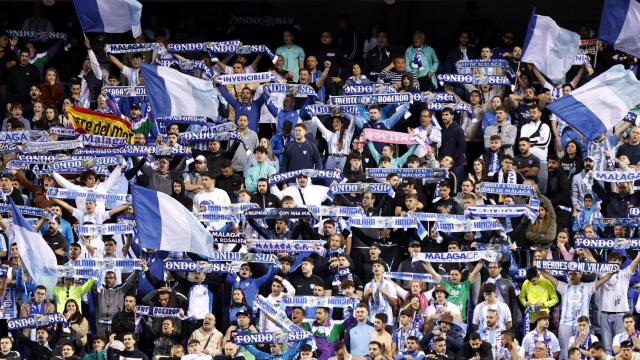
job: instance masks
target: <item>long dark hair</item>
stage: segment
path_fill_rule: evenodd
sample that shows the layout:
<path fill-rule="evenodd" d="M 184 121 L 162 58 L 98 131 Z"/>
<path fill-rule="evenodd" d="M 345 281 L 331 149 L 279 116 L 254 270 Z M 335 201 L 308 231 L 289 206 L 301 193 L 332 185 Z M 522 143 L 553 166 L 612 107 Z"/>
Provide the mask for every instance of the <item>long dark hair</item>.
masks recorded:
<path fill-rule="evenodd" d="M 345 120 L 341 117 L 335 117 L 331 120 L 339 119 L 341 123 L 342 124 L 338 141 L 337 145 L 339 150 L 342 150 L 344 147 L 344 135 L 346 131 L 347 127 L 346 125 L 345 127 Z"/>
<path fill-rule="evenodd" d="M 68 323 L 72 324 L 73 323 L 81 323 L 84 318 L 80 311 L 81 311 L 81 309 L 78 303 L 73 299 L 68 299 L 65 303 L 64 312 L 66 312 L 67 305 L 70 303 L 74 303 L 76 307 L 76 311 L 68 320 L 67 318 Z"/>

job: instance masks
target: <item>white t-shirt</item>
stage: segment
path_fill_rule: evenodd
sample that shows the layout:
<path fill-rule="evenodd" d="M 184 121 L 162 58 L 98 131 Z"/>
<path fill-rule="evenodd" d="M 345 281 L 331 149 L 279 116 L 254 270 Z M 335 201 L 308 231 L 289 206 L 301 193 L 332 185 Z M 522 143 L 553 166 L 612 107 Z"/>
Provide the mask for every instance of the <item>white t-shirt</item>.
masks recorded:
<path fill-rule="evenodd" d="M 125 77 L 129 86 L 135 86 L 139 85 L 139 69 L 134 69 L 130 67 L 126 66 L 123 66 L 122 73 Z"/>
<path fill-rule="evenodd" d="M 382 312 L 388 316 L 388 325 L 393 325 L 394 323 L 393 309 L 387 298 L 378 289 L 382 289 L 396 299 L 398 298 L 395 284 L 388 280 L 382 279 L 381 283 L 377 284 L 373 278 L 370 282 L 365 285 L 364 291 L 366 294 L 369 289 L 373 290 L 368 302 L 369 306 L 370 321 L 373 322 L 376 314 Z"/>
<path fill-rule="evenodd" d="M 613 275 L 610 280 L 604 283 L 598 290 L 600 294 L 601 302 L 599 307 L 600 311 L 623 313 L 627 313 L 630 311 L 627 296 L 627 291 L 629 287 L 630 278 L 633 274 L 629 266 Z"/>
<path fill-rule="evenodd" d="M 456 314 L 457 315 L 461 316 L 461 312 L 458 306 L 457 305 L 450 302 L 445 302 L 443 305 L 447 305 L 443 307 L 445 307 L 454 318 Z M 445 313 L 441 311 L 439 312 L 436 306 L 441 307 L 442 305 L 438 305 L 437 302 L 433 301 L 427 308 L 426 312 L 426 316 L 430 316 L 443 313 Z"/>
<path fill-rule="evenodd" d="M 214 205 L 224 206 L 232 204 L 226 191 L 221 189 L 215 188 L 210 192 L 203 190 L 198 193 L 194 196 L 193 203 L 193 207 L 194 211 L 199 211 L 200 204 L 204 201 L 210 201 Z M 218 230 L 225 226 L 226 223 L 223 221 L 218 221 L 214 222 L 209 223 L 213 229 Z"/>
<path fill-rule="evenodd" d="M 626 330 L 625 332 L 615 335 L 612 342 L 612 347 L 618 346 L 619 347 L 622 342 L 627 341 L 631 341 L 630 337 L 627 333 Z"/>
<path fill-rule="evenodd" d="M 564 282 L 558 282 L 557 292 L 562 295 L 560 325 L 574 326 L 577 322 L 578 317 L 583 316 L 589 316 L 589 305 L 591 297 L 595 292 L 595 283 L 581 283 L 578 285 L 570 285 Z"/>
<path fill-rule="evenodd" d="M 498 322 L 501 326 L 506 328 L 506 324 L 512 321 L 512 318 L 509 307 L 501 301 L 498 301 L 494 304 L 488 304 L 484 301 L 478 305 L 474 310 L 473 316 L 472 323 L 479 328 L 483 328 L 486 327 L 486 314 L 488 309 L 496 310 L 498 315 Z"/>

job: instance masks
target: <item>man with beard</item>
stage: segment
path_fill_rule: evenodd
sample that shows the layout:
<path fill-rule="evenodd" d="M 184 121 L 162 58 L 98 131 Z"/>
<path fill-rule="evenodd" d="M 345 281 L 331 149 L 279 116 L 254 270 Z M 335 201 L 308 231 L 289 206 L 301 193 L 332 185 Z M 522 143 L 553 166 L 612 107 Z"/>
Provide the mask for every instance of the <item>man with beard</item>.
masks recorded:
<path fill-rule="evenodd" d="M 513 112 L 510 117 L 515 120 L 515 124 L 519 130 L 524 125 L 531 121 L 531 114 L 530 107 L 537 105 L 538 101 L 536 94 L 535 89 L 531 87 L 525 89 L 524 93 L 521 97 L 515 94 L 510 94 L 508 98 Z"/>
<path fill-rule="evenodd" d="M 464 345 L 462 349 L 457 355 L 457 359 L 464 360 L 493 360 L 493 356 L 491 346 L 490 344 L 482 340 L 480 334 L 475 332 L 470 335 L 468 342 Z"/>
<path fill-rule="evenodd" d="M 584 182 L 584 180 L 587 175 L 587 173 L 594 169 L 595 163 L 595 159 L 591 155 L 584 157 L 584 166 L 583 170 L 579 173 L 574 175 L 572 182 L 571 189 L 571 202 L 573 205 L 572 209 L 572 213 L 576 213 L 582 211 L 584 208 L 584 202 L 583 204 L 584 195 L 591 192 L 591 187 L 587 186 Z"/>
<path fill-rule="evenodd" d="M 571 203 L 569 193 L 570 195 L 570 183 L 565 173 L 560 169 L 560 165 L 558 157 L 556 154 L 550 154 L 548 161 L 548 175 L 546 193 L 556 210 L 556 218 L 560 229 L 561 228 L 568 228 L 571 222 Z"/>
<path fill-rule="evenodd" d="M 49 359 L 52 355 L 52 349 L 56 344 L 49 344 L 49 334 L 46 327 L 38 327 L 36 330 L 36 341 L 32 341 L 29 337 L 25 336 L 21 330 L 11 332 L 18 345 L 24 347 L 29 350 L 29 356 L 24 358 L 33 359 Z"/>
<path fill-rule="evenodd" d="M 128 334 L 133 334 L 136 329 L 136 317 L 135 312 L 136 300 L 135 296 L 131 295 L 126 295 L 124 298 L 124 305 L 123 310 L 115 314 L 113 317 L 111 325 L 111 330 L 112 334 L 115 334 L 118 339 L 121 339 Z"/>

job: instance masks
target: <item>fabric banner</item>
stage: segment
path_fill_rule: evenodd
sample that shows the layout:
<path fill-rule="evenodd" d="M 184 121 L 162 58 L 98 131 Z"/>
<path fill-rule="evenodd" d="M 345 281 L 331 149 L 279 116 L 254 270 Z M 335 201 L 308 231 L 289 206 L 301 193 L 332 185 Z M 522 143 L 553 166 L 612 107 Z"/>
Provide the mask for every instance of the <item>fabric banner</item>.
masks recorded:
<path fill-rule="evenodd" d="M 258 208 L 256 209 L 251 209 L 245 210 L 244 214 L 247 219 L 274 219 L 285 218 L 289 219 L 296 218 L 310 218 L 313 216 L 309 209 L 305 208 Z"/>
<path fill-rule="evenodd" d="M 230 17 L 229 22 L 230 25 L 254 25 L 266 27 L 283 26 L 289 26 L 294 25 L 294 17 L 285 17 L 279 16 L 277 17 L 264 15 L 266 16 L 234 16 Z"/>
<path fill-rule="evenodd" d="M 236 223 L 243 220 L 243 215 L 237 215 L 220 214 L 198 213 L 193 213 L 199 221 L 206 222 L 225 222 Z"/>
<path fill-rule="evenodd" d="M 22 163 L 31 164 L 44 164 L 58 160 L 66 160 L 70 158 L 64 154 L 50 154 L 52 155 L 44 154 L 26 154 L 24 155 L 18 155 L 17 160 Z"/>
<path fill-rule="evenodd" d="M 640 249 L 640 238 L 596 238 L 576 237 L 574 247 L 577 248 L 606 249 Z"/>
<path fill-rule="evenodd" d="M 255 263 L 260 263 L 278 265 L 280 264 L 278 258 L 272 254 L 250 253 L 226 252 L 222 252 L 218 251 L 213 253 L 213 256 L 209 258 L 209 262 L 232 262 Z"/>
<path fill-rule="evenodd" d="M 141 315 L 160 318 L 181 318 L 180 312 L 181 308 L 159 307 L 137 305 L 135 308 L 136 315 Z"/>
<path fill-rule="evenodd" d="M 525 205 L 473 205 L 468 207 L 469 214 L 473 216 L 488 217 L 508 218 L 526 216 L 533 222 L 537 219 L 538 216 L 537 211 L 533 211 L 529 206 Z"/>
<path fill-rule="evenodd" d="M 417 280 L 422 282 L 431 283 L 437 284 L 438 283 L 435 279 L 431 274 L 420 273 L 400 272 L 386 272 L 382 275 L 385 278 L 398 280 L 409 281 Z"/>
<path fill-rule="evenodd" d="M 0 146 L 0 153 L 4 154 L 7 153 L 15 153 L 19 151 L 19 145 L 15 144 L 11 144 L 1 143 Z"/>
<path fill-rule="evenodd" d="M 407 228 L 413 228 L 417 229 L 418 235 L 423 240 L 428 234 L 427 230 L 423 227 L 421 223 L 414 218 L 408 217 L 390 217 L 376 216 L 378 217 L 356 218 L 347 219 L 346 226 L 351 227 L 353 226 L 363 228 L 388 228 L 392 229 Z"/>
<path fill-rule="evenodd" d="M 98 282 L 100 281 L 102 272 L 100 268 L 78 268 L 70 266 L 63 265 L 59 265 L 54 269 L 50 269 L 54 271 L 56 277 L 65 278 L 92 279 Z"/>
<path fill-rule="evenodd" d="M 598 181 L 611 182 L 617 183 L 624 182 L 632 182 L 640 179 L 640 171 L 592 171 L 587 174 L 586 182 L 588 177 L 590 182 L 594 180 Z"/>
<path fill-rule="evenodd" d="M 78 268 L 96 268 L 102 271 L 110 271 L 119 269 L 126 273 L 142 269 L 142 263 L 140 259 L 106 257 L 105 258 L 93 259 L 89 258 L 79 259 L 62 266 L 66 266 Z"/>
<path fill-rule="evenodd" d="M 359 114 L 359 110 L 357 106 L 353 105 L 337 106 L 333 105 L 317 104 L 305 105 L 306 110 L 310 116 L 323 115 L 333 115 L 350 114 L 355 115 Z"/>
<path fill-rule="evenodd" d="M 51 134 L 55 134 L 60 138 L 65 138 L 69 139 L 73 138 L 73 139 L 77 138 L 79 134 L 73 129 L 68 128 L 56 127 L 52 127 L 47 131 Z"/>
<path fill-rule="evenodd" d="M 420 144 L 417 140 L 415 135 L 413 135 L 406 133 L 384 130 L 370 128 L 366 128 L 363 130 L 364 138 L 374 142 L 378 142 L 409 145 L 416 144 Z"/>
<path fill-rule="evenodd" d="M 412 92 L 411 94 L 413 102 L 436 103 L 455 103 L 456 99 L 454 95 L 446 92 Z"/>
<path fill-rule="evenodd" d="M 87 225 L 78 227 L 77 234 L 83 236 L 92 236 L 96 237 L 105 235 L 126 234 L 134 234 L 134 226 L 126 224 L 118 224 L 108 223 L 110 224 L 94 225 Z"/>
<path fill-rule="evenodd" d="M 224 85 L 244 84 L 251 83 L 265 83 L 277 79 L 272 72 L 259 72 L 258 73 L 240 74 L 230 74 L 218 76 L 215 80 L 218 83 Z"/>
<path fill-rule="evenodd" d="M 131 129 L 131 125 L 120 118 L 112 114 L 106 114 L 79 107 L 67 107 L 66 111 L 72 124 L 77 132 L 98 135 L 113 137 L 123 137 L 129 144 L 133 143 L 134 137 L 134 133 Z"/>
<path fill-rule="evenodd" d="M 298 326 L 293 323 L 288 317 L 285 312 L 275 307 L 265 298 L 261 295 L 258 295 L 256 299 L 254 299 L 253 305 L 254 309 L 260 310 L 270 317 L 271 320 L 277 325 L 283 329 L 289 332 L 304 332 L 304 330 Z"/>
<path fill-rule="evenodd" d="M 144 156 L 148 155 L 165 156 L 186 155 L 191 154 L 189 148 L 182 146 L 171 147 L 165 146 L 141 145 L 127 145 L 119 148 L 97 149 L 78 149 L 73 152 L 73 156 L 82 157 L 110 156 L 114 156 L 118 155 L 123 156 Z"/>
<path fill-rule="evenodd" d="M 409 212 L 408 216 L 415 218 L 419 221 L 432 222 L 440 222 L 461 221 L 466 221 L 469 219 L 465 215 L 447 214 L 435 213 L 413 212 Z"/>
<path fill-rule="evenodd" d="M 527 269 L 525 268 L 517 268 L 519 269 L 514 269 L 510 270 L 509 275 L 515 280 L 526 280 Z M 565 279 L 567 274 L 565 271 L 553 270 L 547 270 L 552 276 L 558 279 Z"/>
<path fill-rule="evenodd" d="M 47 219 L 53 219 L 57 216 L 47 209 L 38 208 L 34 207 L 16 205 L 16 207 L 22 215 L 38 217 L 43 217 Z M 0 203 L 0 212 L 11 212 L 11 205 L 7 203 Z"/>
<path fill-rule="evenodd" d="M 632 207 L 628 209 L 628 217 L 632 217 L 637 218 L 635 217 L 640 217 L 640 208 L 636 207 Z"/>
<path fill-rule="evenodd" d="M 62 314 L 56 313 L 48 313 L 50 314 L 39 315 L 35 315 L 27 317 L 23 317 L 12 319 L 7 320 L 8 330 L 16 330 L 28 328 L 32 329 L 44 326 L 47 326 L 60 323 L 64 324 L 68 323 Z"/>
<path fill-rule="evenodd" d="M 49 175 L 53 172 L 47 165 L 34 165 L 31 170 L 36 176 Z M 56 171 L 57 173 L 62 175 L 77 174 L 81 174 L 87 171 L 87 169 L 83 167 L 81 168 L 61 168 Z M 107 168 L 103 167 L 96 167 L 92 169 L 97 175 L 108 176 L 111 172 Z"/>
<path fill-rule="evenodd" d="M 434 225 L 436 233 L 437 232 L 453 233 L 456 232 L 473 232 L 486 231 L 499 230 L 503 231 L 504 229 L 502 225 L 498 220 L 494 219 L 487 219 L 485 220 L 467 220 L 463 222 L 438 222 Z"/>
<path fill-rule="evenodd" d="M 467 74 L 438 74 L 437 78 L 441 85 L 445 83 L 462 84 L 487 85 L 491 85 L 510 86 L 511 82 L 508 77 L 501 75 L 484 75 L 478 76 Z"/>
<path fill-rule="evenodd" d="M 299 170 L 276 174 L 269 177 L 268 182 L 269 186 L 270 186 L 294 179 L 300 176 L 306 176 L 315 179 L 319 178 L 320 179 L 328 180 L 342 181 L 343 177 L 342 172 L 335 170 L 303 169 Z"/>
<path fill-rule="evenodd" d="M 485 260 L 489 262 L 496 262 L 499 254 L 495 251 L 488 250 L 484 251 L 463 251 L 455 252 L 433 253 L 420 253 L 412 258 L 412 262 L 422 261 L 426 261 L 430 263 L 436 262 L 437 263 L 463 263 L 474 262 L 482 260 Z"/>
<path fill-rule="evenodd" d="M 168 45 L 167 50 L 170 52 L 181 52 L 185 53 L 196 52 L 223 53 L 234 53 L 237 48 L 242 45 L 239 40 L 229 40 L 231 41 L 212 42 L 190 43 L 172 43 Z"/>
<path fill-rule="evenodd" d="M 244 214 L 244 211 L 250 209 L 258 208 L 258 205 L 254 203 L 235 203 L 228 205 L 204 205 L 204 213 L 220 214 L 224 214 L 237 215 Z"/>
<path fill-rule="evenodd" d="M 395 192 L 390 184 L 374 183 L 342 183 L 340 184 L 332 185 L 327 193 L 327 197 L 333 201 L 335 194 L 348 194 L 352 193 L 361 194 L 366 192 L 377 193 L 381 193 L 386 194 L 392 197 L 395 197 Z"/>
<path fill-rule="evenodd" d="M 183 260 L 169 260 L 164 262 L 164 269 L 168 271 L 191 272 L 218 273 L 232 273 L 234 270 L 232 266 L 228 264 L 220 263 L 212 263 L 203 261 Z"/>
<path fill-rule="evenodd" d="M 619 269 L 619 265 L 611 263 L 585 262 L 573 262 L 550 260 L 534 260 L 534 266 L 541 269 L 573 272 L 590 273 L 604 273 L 617 272 Z"/>
<path fill-rule="evenodd" d="M 287 84 L 273 83 L 269 83 L 264 85 L 264 91 L 268 94 L 274 93 L 289 94 L 293 95 L 295 97 L 304 97 L 311 96 L 318 97 L 316 92 L 310 85 L 302 84 Z"/>
<path fill-rule="evenodd" d="M 502 183 L 482 182 L 480 188 L 481 192 L 484 193 L 519 196 L 537 197 L 532 187 L 527 185 L 517 184 Z"/>
<path fill-rule="evenodd" d="M 128 97 L 147 97 L 146 88 L 143 86 L 106 86 L 102 88 L 102 93 L 105 93 L 115 98 Z"/>
<path fill-rule="evenodd" d="M 58 32 L 39 32 L 28 30 L 4 30 L 5 33 L 10 36 L 14 36 L 20 38 L 24 38 L 37 41 L 58 40 L 62 40 L 67 41 L 68 37 L 66 33 Z"/>
<path fill-rule="evenodd" d="M 82 148 L 84 146 L 82 142 L 77 140 L 68 140 L 64 141 L 40 142 L 29 142 L 24 145 L 20 150 L 23 154 L 29 153 L 54 151 L 69 150 L 78 148 Z"/>
<path fill-rule="evenodd" d="M 5 144 L 20 144 L 28 142 L 45 142 L 49 140 L 46 132 L 37 130 L 21 130 L 19 131 L 4 131 L 0 132 L 0 143 Z"/>
<path fill-rule="evenodd" d="M 104 50 L 107 53 L 116 54 L 127 53 L 131 53 L 151 51 L 157 50 L 158 46 L 158 43 L 130 43 L 128 44 L 106 44 Z"/>
<path fill-rule="evenodd" d="M 47 191 L 47 197 L 51 198 L 70 199 L 83 199 L 91 201 L 110 202 L 118 204 L 131 204 L 131 194 L 113 194 L 90 191 L 91 190 L 73 190 L 58 188 L 49 188 Z"/>
<path fill-rule="evenodd" d="M 242 142 L 242 144 L 245 144 L 239 133 L 235 132 L 230 132 L 205 131 L 197 133 L 186 133 L 181 137 L 179 142 L 184 145 L 186 145 L 195 142 L 200 142 L 213 140 L 224 141 L 228 141 L 233 140 Z"/>
<path fill-rule="evenodd" d="M 280 336 L 277 336 L 276 333 L 270 332 L 248 333 L 239 334 L 233 337 L 233 343 L 240 345 L 246 345 L 265 344 L 276 343 L 281 344 L 287 342 L 297 342 L 305 340 L 312 337 L 312 333 L 305 331 L 300 332 L 292 332 L 284 333 Z"/>
<path fill-rule="evenodd" d="M 412 97 L 410 93 L 398 93 L 396 94 L 382 94 L 362 95 L 340 96 L 330 96 L 330 103 L 334 105 L 361 105 L 384 104 L 398 104 L 411 103 Z"/>
<path fill-rule="evenodd" d="M 602 221 L 603 225 L 608 226 L 612 226 L 619 225 L 625 227 L 639 227 L 640 225 L 640 218 L 603 218 Z"/>
<path fill-rule="evenodd" d="M 85 134 L 81 134 L 78 138 L 78 140 L 83 142 L 85 146 L 97 147 L 104 148 L 118 148 L 126 145 L 127 143 L 125 138 L 119 137 L 112 137 L 100 135 Z"/>
<path fill-rule="evenodd" d="M 324 247 L 327 241 L 317 240 L 285 240 L 281 241 L 275 240 L 262 240 L 252 239 L 247 242 L 249 248 L 255 249 L 257 251 L 265 253 L 299 253 L 310 252 L 319 254 L 320 256 L 324 256 L 326 250 Z"/>
<path fill-rule="evenodd" d="M 446 170 L 442 169 L 424 168 L 369 168 L 365 170 L 368 178 L 385 178 L 391 174 L 395 174 L 401 178 L 417 178 L 421 179 L 428 178 L 444 178 L 446 175 Z"/>
<path fill-rule="evenodd" d="M 437 103 L 429 102 L 426 107 L 429 110 L 436 111 L 440 111 L 444 110 L 444 108 L 448 107 L 457 112 L 464 112 L 468 114 L 471 119 L 477 119 L 474 111 L 470 104 L 464 103 L 455 103 L 451 104 L 445 103 Z"/>
<path fill-rule="evenodd" d="M 503 59 L 475 59 L 473 60 L 460 60 L 456 62 L 456 69 L 459 74 L 473 74 L 473 68 L 498 68 L 512 76 L 516 76 L 508 61 Z"/>
<path fill-rule="evenodd" d="M 367 84 L 360 84 L 346 85 L 342 88 L 345 95 L 361 95 L 380 94 L 384 94 L 397 93 L 397 89 L 393 86 L 389 84 L 371 83 Z"/>
<path fill-rule="evenodd" d="M 208 124 L 206 116 L 165 116 L 163 117 L 158 117 L 154 120 L 161 123 L 170 124 L 198 124 L 203 125 Z M 184 135 L 188 134 L 190 133 L 185 133 Z"/>
<path fill-rule="evenodd" d="M 357 217 L 366 215 L 362 208 L 358 207 L 334 206 L 323 206 L 307 205 L 307 207 L 315 217 Z"/>
<path fill-rule="evenodd" d="M 245 234 L 241 233 L 221 232 L 214 231 L 210 233 L 212 233 L 213 239 L 214 244 L 246 244 Z"/>
<path fill-rule="evenodd" d="M 359 302 L 359 300 L 341 296 L 293 296 L 284 298 L 280 302 L 280 308 L 284 309 L 287 307 L 300 307 L 305 308 L 316 307 L 339 308 L 348 308 L 350 307 L 355 308 Z"/>

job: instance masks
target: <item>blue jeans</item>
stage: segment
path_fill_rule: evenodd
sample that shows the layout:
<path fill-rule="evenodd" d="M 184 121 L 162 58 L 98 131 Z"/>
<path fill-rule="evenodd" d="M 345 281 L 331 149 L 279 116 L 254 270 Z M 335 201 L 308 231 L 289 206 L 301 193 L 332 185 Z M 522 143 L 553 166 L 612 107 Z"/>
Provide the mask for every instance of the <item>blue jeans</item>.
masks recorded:
<path fill-rule="evenodd" d="M 613 337 L 617 334 L 624 332 L 623 315 L 624 317 L 625 313 L 607 313 L 601 311 L 599 314 L 599 319 L 601 334 L 601 341 L 605 347 L 605 351 L 610 355 L 614 354 L 613 353 L 612 348 L 612 343 Z"/>

